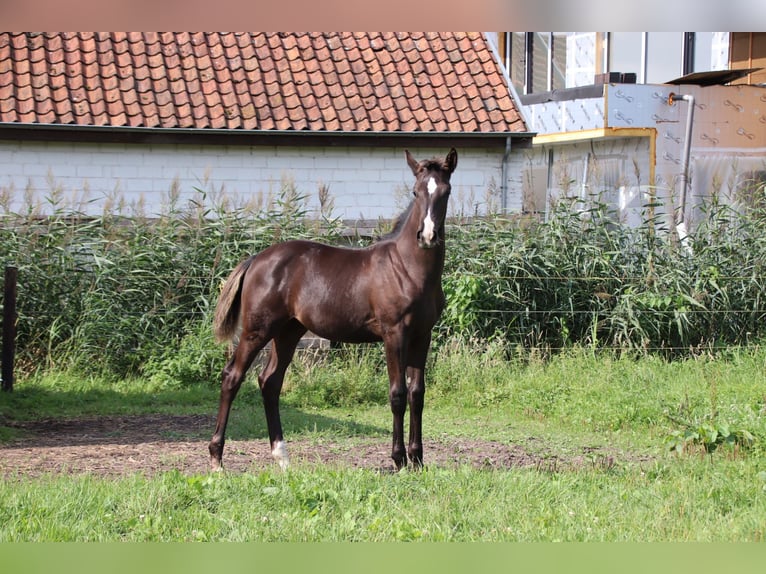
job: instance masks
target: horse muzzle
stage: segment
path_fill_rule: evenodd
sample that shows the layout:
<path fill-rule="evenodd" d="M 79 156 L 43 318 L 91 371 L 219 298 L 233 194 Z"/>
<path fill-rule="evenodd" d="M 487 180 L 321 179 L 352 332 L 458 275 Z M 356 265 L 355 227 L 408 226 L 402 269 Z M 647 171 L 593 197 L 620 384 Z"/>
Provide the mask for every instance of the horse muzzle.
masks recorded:
<path fill-rule="evenodd" d="M 430 208 L 426 214 L 426 216 L 423 221 L 417 234 L 418 244 L 420 248 L 431 248 L 438 244 L 438 228 L 431 216 Z"/>
<path fill-rule="evenodd" d="M 424 230 L 420 230 L 417 234 L 418 247 L 425 249 L 430 249 L 435 247 L 439 245 L 441 241 L 440 233 L 433 231 L 427 234 Z"/>

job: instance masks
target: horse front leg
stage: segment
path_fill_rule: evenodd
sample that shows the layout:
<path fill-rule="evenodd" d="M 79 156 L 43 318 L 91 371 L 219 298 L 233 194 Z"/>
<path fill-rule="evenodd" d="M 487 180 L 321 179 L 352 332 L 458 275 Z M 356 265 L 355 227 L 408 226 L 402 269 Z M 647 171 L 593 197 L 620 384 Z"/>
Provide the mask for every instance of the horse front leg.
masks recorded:
<path fill-rule="evenodd" d="M 407 394 L 407 398 L 410 409 L 409 442 L 408 440 L 408 455 L 410 460 L 415 468 L 423 468 L 422 421 L 422 415 L 424 407 L 425 386 L 424 373 L 424 368 L 407 367 L 407 381 L 408 385 Z"/>
<path fill-rule="evenodd" d="M 407 458 L 404 442 L 403 426 L 407 403 L 407 389 L 405 378 L 402 335 L 388 336 L 384 341 L 389 381 L 389 399 L 393 416 L 392 451 L 391 456 L 397 471 L 406 466 Z"/>
<path fill-rule="evenodd" d="M 407 390 L 407 398 L 410 410 L 410 417 L 408 451 L 409 458 L 415 468 L 421 468 L 423 464 L 422 423 L 422 415 L 424 407 L 425 389 L 425 370 L 426 360 L 430 343 L 430 333 L 424 338 L 413 342 L 408 353 L 406 374 Z"/>

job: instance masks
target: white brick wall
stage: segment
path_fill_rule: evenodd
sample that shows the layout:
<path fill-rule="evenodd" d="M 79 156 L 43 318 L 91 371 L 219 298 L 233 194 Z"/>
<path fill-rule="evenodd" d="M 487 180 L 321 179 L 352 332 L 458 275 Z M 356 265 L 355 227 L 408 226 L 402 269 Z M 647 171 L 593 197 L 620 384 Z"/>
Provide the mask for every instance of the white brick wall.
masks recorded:
<path fill-rule="evenodd" d="M 256 201 L 267 202 L 277 196 L 285 178 L 293 180 L 300 194 L 307 195 L 307 207 L 317 213 L 319 208 L 317 191 L 322 184 L 328 186 L 334 205 L 333 216 L 348 220 L 391 218 L 407 205 L 413 178 L 405 160 L 403 148 L 379 147 L 247 147 L 233 146 L 105 144 L 0 141 L 0 196 L 9 195 L 12 210 L 25 210 L 25 191 L 30 190 L 36 201 L 42 204 L 53 188 L 59 189 L 66 208 L 84 195 L 91 201 L 80 208 L 91 214 L 100 213 L 107 197 L 118 194 L 128 203 L 142 201 L 148 214 L 158 213 L 167 202 L 169 191 L 176 181 L 183 201 L 197 195 L 195 187 L 210 193 L 225 192 L 238 202 Z M 452 211 L 465 213 L 484 212 L 488 203 L 500 204 L 499 196 L 489 202 L 487 194 L 490 189 L 500 190 L 502 149 L 458 149 L 459 163 L 453 178 Z M 508 209 L 517 210 L 521 205 L 521 173 L 524 154 L 513 152 L 509 173 Z M 410 149 L 417 159 L 445 155 L 449 148 L 446 144 L 443 149 Z"/>

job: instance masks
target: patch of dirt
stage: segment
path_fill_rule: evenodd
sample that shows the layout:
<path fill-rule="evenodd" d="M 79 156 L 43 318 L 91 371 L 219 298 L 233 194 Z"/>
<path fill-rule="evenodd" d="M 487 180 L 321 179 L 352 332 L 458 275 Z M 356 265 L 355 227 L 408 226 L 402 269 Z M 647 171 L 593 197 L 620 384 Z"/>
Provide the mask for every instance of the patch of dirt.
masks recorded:
<path fill-rule="evenodd" d="M 33 477 L 48 474 L 89 474 L 97 476 L 114 477 L 135 473 L 150 475 L 174 469 L 188 475 L 204 473 L 209 470 L 208 441 L 215 423 L 214 417 L 202 415 L 143 415 L 139 416 L 115 416 L 81 419 L 55 419 L 5 424 L 20 431 L 21 436 L 0 446 L 0 477 Z M 424 440 L 425 462 L 428 467 L 450 468 L 462 465 L 491 469 L 534 467 L 550 470 L 578 467 L 589 464 L 610 468 L 614 463 L 614 455 L 597 449 L 583 448 L 581 453 L 566 457 L 529 452 L 521 445 L 474 439 L 438 437 Z M 389 441 L 381 437 L 370 438 L 306 439 L 291 440 L 286 437 L 292 465 L 318 465 L 372 469 L 384 472 L 392 471 Z M 249 440 L 227 440 L 224 455 L 224 468 L 230 472 L 250 472 L 274 466 L 266 438 Z"/>

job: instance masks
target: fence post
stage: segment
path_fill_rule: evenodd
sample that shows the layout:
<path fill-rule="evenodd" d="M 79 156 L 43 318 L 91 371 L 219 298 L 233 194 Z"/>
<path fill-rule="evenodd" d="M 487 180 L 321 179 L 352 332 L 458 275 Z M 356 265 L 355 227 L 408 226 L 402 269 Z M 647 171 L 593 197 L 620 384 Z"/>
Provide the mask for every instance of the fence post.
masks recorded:
<path fill-rule="evenodd" d="M 2 390 L 8 392 L 13 391 L 14 375 L 16 321 L 17 268 L 10 266 L 6 266 L 4 276 L 5 280 L 4 287 L 3 312 L 2 347 Z"/>

